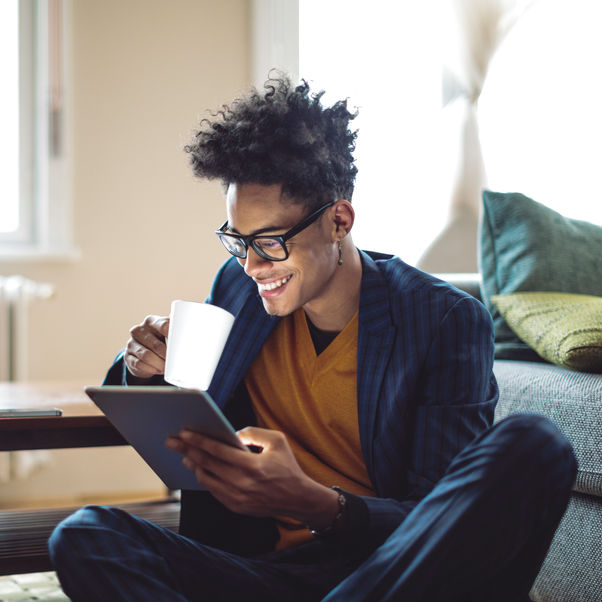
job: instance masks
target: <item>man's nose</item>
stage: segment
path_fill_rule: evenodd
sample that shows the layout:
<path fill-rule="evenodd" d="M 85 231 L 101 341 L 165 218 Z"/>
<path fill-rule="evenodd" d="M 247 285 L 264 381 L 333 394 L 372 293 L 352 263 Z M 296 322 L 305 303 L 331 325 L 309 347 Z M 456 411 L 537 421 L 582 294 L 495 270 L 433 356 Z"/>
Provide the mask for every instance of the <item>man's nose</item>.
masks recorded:
<path fill-rule="evenodd" d="M 267 264 L 271 263 L 269 260 L 265 259 L 258 255 L 256 251 L 250 246 L 247 251 L 247 256 L 244 260 L 242 259 L 239 260 L 243 266 L 245 272 L 248 276 L 252 277 L 258 274 L 260 270 L 264 270 Z"/>

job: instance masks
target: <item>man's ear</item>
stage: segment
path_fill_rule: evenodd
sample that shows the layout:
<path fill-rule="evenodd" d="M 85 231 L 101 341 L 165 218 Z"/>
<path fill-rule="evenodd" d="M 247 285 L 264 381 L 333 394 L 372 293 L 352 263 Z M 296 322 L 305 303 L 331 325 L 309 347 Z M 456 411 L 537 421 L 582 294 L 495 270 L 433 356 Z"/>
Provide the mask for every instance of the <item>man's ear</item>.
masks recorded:
<path fill-rule="evenodd" d="M 355 214 L 353 207 L 350 202 L 344 199 L 339 199 L 331 209 L 332 214 L 332 232 L 333 240 L 342 240 L 351 230 L 354 224 Z"/>

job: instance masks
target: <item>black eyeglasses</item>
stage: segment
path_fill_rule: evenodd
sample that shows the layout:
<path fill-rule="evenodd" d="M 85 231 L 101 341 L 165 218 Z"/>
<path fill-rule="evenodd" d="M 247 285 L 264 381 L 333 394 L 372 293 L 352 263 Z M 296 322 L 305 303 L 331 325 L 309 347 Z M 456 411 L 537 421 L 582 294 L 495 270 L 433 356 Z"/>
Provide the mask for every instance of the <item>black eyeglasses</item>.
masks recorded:
<path fill-rule="evenodd" d="M 249 246 L 261 257 L 267 260 L 274 261 L 282 261 L 288 258 L 289 252 L 286 246 L 286 241 L 296 235 L 316 221 L 321 214 L 328 208 L 332 206 L 336 201 L 331 201 L 318 209 L 282 235 L 255 235 L 245 236 L 233 233 L 226 232 L 228 225 L 227 220 L 216 232 L 217 236 L 229 253 L 236 257 L 244 259 L 247 255 Z"/>

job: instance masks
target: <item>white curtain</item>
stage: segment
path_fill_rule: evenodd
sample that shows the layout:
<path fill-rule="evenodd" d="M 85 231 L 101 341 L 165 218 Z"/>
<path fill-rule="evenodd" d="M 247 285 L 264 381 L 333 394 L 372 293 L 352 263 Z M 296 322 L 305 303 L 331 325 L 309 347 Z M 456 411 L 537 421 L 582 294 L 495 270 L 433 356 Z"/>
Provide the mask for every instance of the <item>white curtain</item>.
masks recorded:
<path fill-rule="evenodd" d="M 476 242 L 481 192 L 486 185 L 486 175 L 480 143 L 477 116 L 477 105 L 492 57 L 519 16 L 534 0 L 452 0 L 443 3 L 446 36 L 443 51 L 442 97 L 446 120 L 457 142 L 448 160 L 455 163 L 455 171 L 446 226 L 417 262 L 418 267 L 428 272 L 477 272 Z"/>

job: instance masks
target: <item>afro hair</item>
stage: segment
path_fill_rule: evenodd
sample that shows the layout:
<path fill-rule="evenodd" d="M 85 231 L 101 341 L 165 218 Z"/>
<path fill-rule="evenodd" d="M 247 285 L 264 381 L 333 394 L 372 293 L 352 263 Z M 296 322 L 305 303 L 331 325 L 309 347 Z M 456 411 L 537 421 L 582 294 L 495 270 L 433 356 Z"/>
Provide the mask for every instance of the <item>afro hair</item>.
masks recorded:
<path fill-rule="evenodd" d="M 278 72 L 277 77 L 270 77 L 264 85 L 263 94 L 253 88 L 248 94 L 223 107 L 209 119 L 203 119 L 192 143 L 184 148 L 190 156 L 194 174 L 202 178 L 222 180 L 223 185 L 253 183 L 265 185 L 282 184 L 282 193 L 294 201 L 303 203 L 310 209 L 314 209 L 332 200 L 345 199 L 351 201 L 357 168 L 354 164 L 353 154 L 357 132 L 349 129 L 350 122 L 358 114 L 349 112 L 346 100 L 337 101 L 332 107 L 324 107 L 321 102 L 324 91 L 312 94 L 306 80 L 294 88 L 288 77 Z"/>

